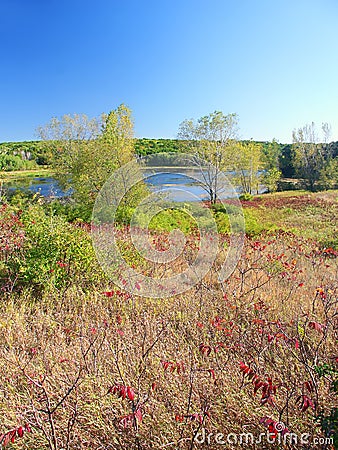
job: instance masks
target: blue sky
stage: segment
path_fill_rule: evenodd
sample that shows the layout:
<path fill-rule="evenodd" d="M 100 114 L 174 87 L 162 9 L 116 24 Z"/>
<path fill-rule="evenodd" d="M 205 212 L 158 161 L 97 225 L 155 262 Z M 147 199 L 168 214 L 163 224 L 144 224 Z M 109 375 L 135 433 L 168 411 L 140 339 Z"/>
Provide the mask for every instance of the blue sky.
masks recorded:
<path fill-rule="evenodd" d="M 291 141 L 292 130 L 312 121 L 320 127 L 323 121 L 332 125 L 332 140 L 338 140 L 338 2 L 334 0 L 173 0 L 0 0 L 0 142 L 36 139 L 36 128 L 48 122 L 52 117 L 70 113 L 85 113 L 91 117 L 109 111 L 124 102 L 133 110 L 137 137 L 174 138 L 180 122 L 187 118 L 197 118 L 215 110 L 226 113 L 237 112 L 240 120 L 240 134 L 243 139 Z"/>

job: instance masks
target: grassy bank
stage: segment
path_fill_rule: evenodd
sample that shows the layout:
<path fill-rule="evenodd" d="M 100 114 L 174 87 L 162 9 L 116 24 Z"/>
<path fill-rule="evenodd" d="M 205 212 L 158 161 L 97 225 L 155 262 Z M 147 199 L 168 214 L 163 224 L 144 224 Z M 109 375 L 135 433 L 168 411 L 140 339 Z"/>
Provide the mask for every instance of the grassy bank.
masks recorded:
<path fill-rule="evenodd" d="M 37 177 L 49 177 L 53 176 L 54 172 L 54 171 L 47 167 L 45 168 L 41 168 L 29 170 L 9 171 L 11 172 L 5 171 L 0 171 L 0 181 L 12 181 L 16 179 L 34 178 Z"/>

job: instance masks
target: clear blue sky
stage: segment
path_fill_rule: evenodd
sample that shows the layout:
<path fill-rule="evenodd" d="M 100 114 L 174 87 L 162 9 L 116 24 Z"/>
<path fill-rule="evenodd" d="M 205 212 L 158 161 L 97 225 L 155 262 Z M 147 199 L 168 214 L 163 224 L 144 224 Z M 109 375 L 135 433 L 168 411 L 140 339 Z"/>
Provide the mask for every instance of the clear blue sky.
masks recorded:
<path fill-rule="evenodd" d="M 0 100 L 0 142 L 35 139 L 37 126 L 47 123 L 51 117 L 71 113 L 85 113 L 91 117 L 109 111 L 124 102 L 133 110 L 136 136 L 140 137 L 171 138 L 176 136 L 179 123 L 186 118 L 197 118 L 215 110 L 238 113 L 242 139 L 291 141 L 292 130 L 312 121 L 320 126 L 323 121 L 332 124 L 332 140 L 338 140 L 338 0 L 79 0 L 0 0 Z"/>

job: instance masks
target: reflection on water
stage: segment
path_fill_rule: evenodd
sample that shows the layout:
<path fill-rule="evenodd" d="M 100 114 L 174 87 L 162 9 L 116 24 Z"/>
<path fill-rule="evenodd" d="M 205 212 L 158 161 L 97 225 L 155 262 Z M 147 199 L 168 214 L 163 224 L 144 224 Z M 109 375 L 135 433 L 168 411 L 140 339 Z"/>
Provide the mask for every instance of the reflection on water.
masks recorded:
<path fill-rule="evenodd" d="M 150 170 L 146 169 L 144 172 L 144 176 L 152 191 L 164 193 L 169 200 L 180 202 L 208 200 L 207 186 L 201 182 L 205 176 L 207 179 L 207 173 L 203 174 L 199 169 L 189 168 L 169 168 L 158 168 Z M 228 173 L 228 182 L 225 183 L 225 188 L 218 193 L 218 198 L 223 199 L 234 197 L 236 191 L 240 195 L 241 191 L 240 187 L 232 187 L 230 183 L 234 173 Z M 262 193 L 266 191 L 265 186 L 260 185 L 258 189 L 258 193 Z"/>
<path fill-rule="evenodd" d="M 199 169 L 189 168 L 166 167 L 160 168 L 144 169 L 144 174 L 145 180 L 152 192 L 161 192 L 170 200 L 180 202 L 207 200 L 208 194 L 196 177 L 201 177 Z M 53 177 L 37 177 L 35 178 L 18 179 L 4 183 L 4 186 L 10 190 L 14 190 L 18 189 L 35 193 L 38 192 L 43 196 L 48 197 L 61 198 L 70 194 L 70 192 L 64 192 Z M 223 199 L 233 196 L 232 191 L 227 189 L 218 196 Z M 259 185 L 259 193 L 265 192 L 265 186 Z M 236 191 L 240 193 L 239 187 Z M 231 173 L 228 177 L 231 178 Z"/>
<path fill-rule="evenodd" d="M 18 190 L 31 192 L 35 193 L 39 192 L 42 196 L 60 198 L 69 195 L 69 193 L 62 190 L 59 185 L 57 181 L 52 177 L 34 177 L 30 178 L 25 178 L 12 180 L 4 183 L 4 187 L 11 191 Z"/>

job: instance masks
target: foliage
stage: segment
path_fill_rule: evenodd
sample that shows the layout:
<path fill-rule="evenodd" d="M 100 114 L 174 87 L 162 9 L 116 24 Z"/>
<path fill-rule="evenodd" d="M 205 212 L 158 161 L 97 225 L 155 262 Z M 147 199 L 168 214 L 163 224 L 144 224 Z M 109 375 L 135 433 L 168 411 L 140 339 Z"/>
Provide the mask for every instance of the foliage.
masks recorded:
<path fill-rule="evenodd" d="M 235 173 L 234 177 L 234 183 L 239 186 L 244 194 L 249 194 L 258 193 L 261 176 L 260 171 L 263 167 L 262 158 L 262 146 L 252 141 L 247 142 L 240 142 L 236 144 L 235 149 L 233 153 L 232 168 Z"/>
<path fill-rule="evenodd" d="M 261 148 L 261 159 L 264 165 L 265 170 L 277 169 L 278 170 L 279 168 L 281 152 L 281 144 L 278 143 L 276 139 L 274 139 L 270 142 L 266 142 L 262 143 Z"/>
<path fill-rule="evenodd" d="M 324 410 L 320 411 L 316 418 L 316 420 L 320 425 L 323 432 L 325 436 L 332 439 L 334 448 L 338 448 L 338 407 L 333 407 L 327 414 Z M 316 372 L 320 378 L 324 377 L 331 379 L 331 389 L 338 397 L 338 369 L 331 365 L 325 363 L 315 367 Z"/>
<path fill-rule="evenodd" d="M 50 145 L 54 155 L 54 166 L 56 170 L 56 177 L 64 189 L 71 189 L 73 198 L 78 206 L 78 210 L 83 209 L 84 213 L 81 217 L 87 220 L 90 215 L 96 197 L 105 182 L 115 170 L 132 160 L 134 152 L 133 127 L 133 122 L 130 109 L 123 104 L 109 113 L 99 118 L 90 119 L 85 115 L 65 115 L 61 119 L 53 118 L 49 124 L 39 129 L 40 136 Z M 136 199 L 143 195 L 144 189 L 139 186 L 130 195 L 129 199 L 124 200 L 125 206 L 130 207 Z"/>
<path fill-rule="evenodd" d="M 333 189 L 338 188 L 338 157 L 333 158 L 333 156 L 326 161 L 326 163 L 322 169 L 321 169 L 319 177 L 319 184 L 322 189 Z"/>
<path fill-rule="evenodd" d="M 281 144 L 274 139 L 270 142 L 240 141 L 243 146 L 251 142 L 261 147 L 262 181 L 270 193 L 279 190 L 311 187 L 311 183 L 303 181 L 304 173 L 296 148 L 298 144 Z M 56 142 L 42 141 L 0 143 L 0 169 L 7 171 L 30 169 L 40 165 L 51 165 L 55 154 Z M 326 125 L 326 133 L 323 138 L 324 142 L 319 143 L 318 136 L 313 135 L 316 141 L 315 154 L 319 153 L 314 159 L 313 163 L 319 167 L 314 171 L 316 179 L 313 183 L 313 189 L 332 189 L 338 185 L 337 165 L 338 149 L 338 142 L 328 143 L 329 127 Z M 171 166 L 173 154 L 179 154 L 191 151 L 196 144 L 189 139 L 185 140 L 184 135 L 189 136 L 189 132 L 183 134 L 181 139 L 160 139 L 132 138 L 135 155 L 139 156 L 158 155 L 158 165 Z M 104 127 L 104 120 L 108 117 L 104 115 L 97 119 L 97 135 L 101 134 Z M 64 183 L 70 182 L 70 178 L 65 178 Z M 296 180 L 280 180 L 280 177 Z M 81 217 L 88 218 L 89 212 Z M 87 152 L 91 153 L 92 149 L 87 147 Z M 229 158 L 233 154 L 229 148 Z M 107 165 L 107 160 L 102 162 Z M 77 115 L 78 119 L 83 116 Z M 50 137 L 54 137 L 51 132 Z M 311 144 L 307 141 L 306 145 Z"/>
<path fill-rule="evenodd" d="M 177 153 L 183 150 L 184 143 L 180 140 L 172 139 L 149 139 L 143 138 L 141 139 L 135 139 L 135 153 L 140 156 L 145 156 L 150 154 L 163 153 Z"/>
<path fill-rule="evenodd" d="M 265 187 L 266 185 L 268 192 L 275 192 L 278 190 L 279 182 L 281 178 L 282 173 L 276 168 L 272 168 L 263 173 L 262 180 L 262 181 Z"/>
<path fill-rule="evenodd" d="M 27 170 L 36 167 L 36 165 L 34 161 L 23 159 L 20 156 L 16 155 L 4 154 L 0 154 L 0 171 L 4 171 Z"/>
<path fill-rule="evenodd" d="M 198 447 L 196 437 L 205 429 L 207 434 L 223 433 L 225 442 L 229 433 L 241 435 L 244 429 L 256 438 L 268 430 L 276 448 L 283 437 L 308 433 L 310 449 L 314 438 L 326 439 L 336 423 L 336 393 L 332 388 L 337 369 L 336 326 L 337 302 L 337 251 L 322 248 L 315 240 L 282 229 L 263 231 L 246 239 L 244 252 L 232 276 L 221 286 L 217 281 L 216 272 L 226 256 L 228 235 L 219 235 L 222 250 L 211 271 L 202 282 L 183 294 L 164 300 L 137 297 L 137 293 L 128 293 L 99 278 L 95 265 L 84 267 L 92 256 L 88 249 L 89 237 L 85 228 L 70 224 L 48 212 L 49 205 L 40 205 L 37 199 L 23 211 L 10 206 L 3 208 L 1 219 L 1 260 L 13 265 L 16 251 L 18 268 L 31 264 L 29 282 L 4 293 L 0 306 L 0 371 L 2 395 L 0 402 L 0 442 L 7 447 L 14 436 L 16 448 L 45 450 L 93 448 L 128 449 L 172 447 L 183 450 Z M 288 207 L 295 214 L 314 207 L 320 196 L 268 195 L 242 203 L 259 225 L 270 221 L 269 212 L 283 214 Z M 187 232 L 187 239 L 182 258 L 154 267 L 137 259 L 126 227 L 119 230 L 118 237 L 132 263 L 150 275 L 163 277 L 179 272 L 193 260 L 199 243 L 196 231 Z M 158 229 L 151 234 L 152 244 L 161 252 L 169 247 L 168 232 Z M 164 227 L 171 214 L 165 214 L 155 219 Z M 211 209 L 221 217 L 224 207 L 216 203 Z M 180 217 L 174 214 L 169 230 L 179 225 Z M 30 288 L 39 281 L 40 296 Z M 184 205 L 187 225 L 191 205 Z M 313 426 L 319 422 L 323 428 Z"/>
<path fill-rule="evenodd" d="M 241 194 L 239 197 L 240 200 L 249 201 L 253 200 L 254 196 L 252 194 L 248 193 L 243 193 L 245 194 Z"/>
<path fill-rule="evenodd" d="M 306 180 L 311 191 L 314 191 L 316 187 L 316 183 L 320 178 L 321 173 L 326 163 L 328 156 L 326 153 L 327 146 L 323 145 L 319 140 L 314 122 L 307 124 L 301 128 L 293 131 L 293 146 L 295 166 L 297 170 L 298 175 Z M 322 129 L 324 137 L 324 143 L 328 138 L 329 132 L 329 128 L 328 124 L 323 124 Z"/>
<path fill-rule="evenodd" d="M 10 292 L 27 288 L 32 289 L 36 294 L 53 289 L 63 290 L 68 288 L 71 282 L 73 286 L 79 285 L 83 290 L 95 280 L 99 280 L 103 276 L 97 268 L 95 254 L 88 234 L 82 229 L 80 225 L 70 224 L 61 216 L 57 216 L 42 207 L 40 197 L 36 197 L 34 202 L 23 210 L 16 207 L 3 204 L 0 213 L 0 227 L 1 231 L 0 248 L 0 284 L 3 291 Z"/>
<path fill-rule="evenodd" d="M 21 162 L 20 169 L 12 169 L 17 170 L 26 169 L 32 167 L 36 165 L 47 165 L 51 164 L 52 160 L 52 155 L 50 151 L 46 145 L 42 142 L 38 141 L 25 141 L 21 142 L 10 142 L 0 143 L 0 155 L 14 156 L 20 158 Z M 4 165 L 0 170 L 11 170 Z"/>
<path fill-rule="evenodd" d="M 220 175 L 222 170 L 226 170 L 230 167 L 233 155 L 234 144 L 237 137 L 238 127 L 238 116 L 234 113 L 225 115 L 220 111 L 216 111 L 195 121 L 192 119 L 183 121 L 179 127 L 178 137 L 185 143 L 189 143 L 188 150 L 196 156 L 193 162 L 201 171 L 204 175 L 204 179 L 205 189 L 211 202 L 215 203 L 219 196 L 220 186 Z"/>

